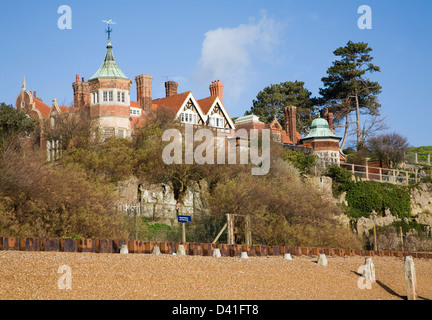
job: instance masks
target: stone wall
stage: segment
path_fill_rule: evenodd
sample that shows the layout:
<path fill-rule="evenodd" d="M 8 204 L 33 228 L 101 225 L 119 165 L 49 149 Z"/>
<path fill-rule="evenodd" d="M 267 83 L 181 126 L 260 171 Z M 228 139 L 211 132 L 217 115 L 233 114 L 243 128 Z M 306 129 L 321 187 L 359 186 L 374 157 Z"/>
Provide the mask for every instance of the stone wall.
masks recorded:
<path fill-rule="evenodd" d="M 194 190 L 188 189 L 181 205 L 177 204 L 172 187 L 168 184 L 152 184 L 139 181 L 135 178 L 129 180 L 119 183 L 117 189 L 120 197 L 119 210 L 126 210 L 132 206 L 139 207 L 138 215 L 149 218 L 153 220 L 171 225 L 177 221 L 177 210 L 179 215 L 192 215 L 195 213 L 204 211 L 200 195 L 202 190 L 198 185 Z M 138 186 L 142 184 L 141 199 L 141 204 L 138 200 Z"/>
<path fill-rule="evenodd" d="M 421 184 L 419 188 L 413 188 L 411 192 L 411 204 L 412 208 L 411 215 L 414 221 L 421 224 L 426 224 L 432 226 L 432 186 L 429 184 Z M 386 210 L 384 216 L 375 216 L 373 211 L 369 217 L 362 217 L 358 219 L 355 227 L 357 230 L 358 234 L 369 233 L 369 231 L 373 229 L 374 223 L 374 218 L 376 226 L 386 226 L 391 224 L 396 221 L 402 220 L 392 215 L 389 210 Z M 335 199 L 332 193 L 332 179 L 328 177 L 323 176 L 319 177 L 307 178 L 307 183 L 321 191 L 323 199 L 332 201 L 337 204 L 348 204 L 345 198 L 345 192 Z M 345 214 L 336 217 L 336 218 L 342 226 L 347 227 L 350 219 Z"/>

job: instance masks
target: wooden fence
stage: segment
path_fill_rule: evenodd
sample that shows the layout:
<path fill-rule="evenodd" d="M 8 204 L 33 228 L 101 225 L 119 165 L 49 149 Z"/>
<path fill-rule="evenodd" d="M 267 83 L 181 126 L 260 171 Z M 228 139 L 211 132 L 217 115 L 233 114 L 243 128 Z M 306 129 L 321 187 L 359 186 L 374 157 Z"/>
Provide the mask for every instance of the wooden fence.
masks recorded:
<path fill-rule="evenodd" d="M 249 256 L 279 256 L 289 253 L 295 256 L 317 256 L 321 253 L 331 256 L 340 256 L 344 257 L 355 256 L 363 256 L 367 257 L 378 256 L 397 257 L 402 258 L 408 256 L 420 259 L 432 259 L 432 253 L 424 252 L 378 251 L 370 250 L 310 247 L 267 245 L 218 244 L 210 243 L 162 242 L 149 242 L 138 240 L 118 240 L 96 239 L 68 239 L 46 238 L 24 238 L 0 237 L 0 250 L 39 251 L 43 251 L 102 253 L 119 253 L 122 245 L 127 245 L 129 254 L 152 254 L 154 247 L 159 247 L 161 254 L 173 254 L 177 252 L 179 245 L 183 245 L 186 255 L 203 256 L 213 256 L 213 251 L 217 248 L 220 250 L 221 256 L 232 257 L 240 257 L 242 252 L 247 252 Z"/>
<path fill-rule="evenodd" d="M 354 175 L 364 180 L 370 180 L 379 182 L 383 182 L 395 184 L 404 185 L 415 184 L 419 182 L 422 177 L 427 175 L 418 171 L 419 170 L 410 171 L 395 169 L 384 168 L 371 166 L 366 164 L 362 165 L 347 163 L 339 163 L 338 165 L 343 168 L 349 171 Z M 319 159 L 318 162 L 317 169 L 322 169 L 324 170 L 334 163 L 332 163 Z"/>

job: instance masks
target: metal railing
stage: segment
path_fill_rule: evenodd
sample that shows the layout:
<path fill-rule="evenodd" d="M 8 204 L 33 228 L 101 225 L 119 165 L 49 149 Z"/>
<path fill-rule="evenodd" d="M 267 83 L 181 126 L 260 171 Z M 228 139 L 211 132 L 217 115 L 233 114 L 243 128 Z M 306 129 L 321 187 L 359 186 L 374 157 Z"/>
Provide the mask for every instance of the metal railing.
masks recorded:
<path fill-rule="evenodd" d="M 405 157 L 408 162 L 414 164 L 425 164 L 430 166 L 431 164 L 431 156 L 430 152 L 429 154 L 420 153 L 408 152 L 410 153 L 406 153 Z"/>
<path fill-rule="evenodd" d="M 358 177 L 363 180 L 367 180 L 403 185 L 415 184 L 419 182 L 422 177 L 427 175 L 424 173 L 418 172 L 418 170 L 410 171 L 377 167 L 365 165 L 361 165 L 348 163 L 337 163 L 338 166 L 347 170 L 351 172 L 354 176 Z M 323 160 L 324 159 L 318 159 L 318 167 L 324 170 L 335 163 Z"/>

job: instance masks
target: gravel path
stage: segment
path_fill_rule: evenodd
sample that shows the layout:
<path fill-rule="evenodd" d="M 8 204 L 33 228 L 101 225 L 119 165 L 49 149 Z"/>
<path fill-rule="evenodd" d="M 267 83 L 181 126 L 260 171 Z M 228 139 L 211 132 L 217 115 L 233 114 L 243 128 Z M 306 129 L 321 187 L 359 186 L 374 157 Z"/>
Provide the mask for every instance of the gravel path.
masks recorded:
<path fill-rule="evenodd" d="M 401 300 L 406 298 L 403 264 L 403 259 L 392 257 L 374 257 L 373 262 L 375 266 L 377 282 L 372 285 L 372 289 L 360 289 L 358 283 L 360 278 L 357 269 L 365 263 L 363 257 L 328 257 L 328 267 L 317 265 L 315 257 L 294 257 L 293 261 L 284 260 L 280 257 L 251 257 L 247 259 L 224 257 L 219 258 L 195 256 L 183 256 L 136 254 L 122 255 L 118 254 L 43 252 L 0 251 L 0 299 L 53 300 L 57 299 L 68 300 L 94 299 L 111 300 L 159 300 L 163 299 L 178 300 L 262 300 L 293 300 L 300 299 L 329 300 L 333 299 L 364 300 L 392 299 Z M 421 299 L 432 299 L 432 261 L 414 259 L 418 288 L 417 293 Z M 72 274 L 71 289 L 59 289 L 58 281 L 63 275 L 57 272 L 61 265 L 70 266 Z"/>

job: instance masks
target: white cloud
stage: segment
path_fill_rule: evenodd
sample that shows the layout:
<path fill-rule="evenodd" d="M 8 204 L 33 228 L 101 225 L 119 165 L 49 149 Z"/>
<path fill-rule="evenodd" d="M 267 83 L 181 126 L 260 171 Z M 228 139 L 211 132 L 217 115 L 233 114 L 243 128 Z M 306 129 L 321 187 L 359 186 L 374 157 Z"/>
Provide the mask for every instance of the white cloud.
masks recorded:
<path fill-rule="evenodd" d="M 248 24 L 242 24 L 234 28 L 220 28 L 206 32 L 202 46 L 201 57 L 199 63 L 198 77 L 203 81 L 221 80 L 224 84 L 226 89 L 224 93 L 236 101 L 247 87 L 250 80 L 254 75 L 255 65 L 264 62 L 270 63 L 276 48 L 280 42 L 280 33 L 282 25 L 274 20 L 269 18 L 263 13 L 259 21 L 250 20 Z"/>

